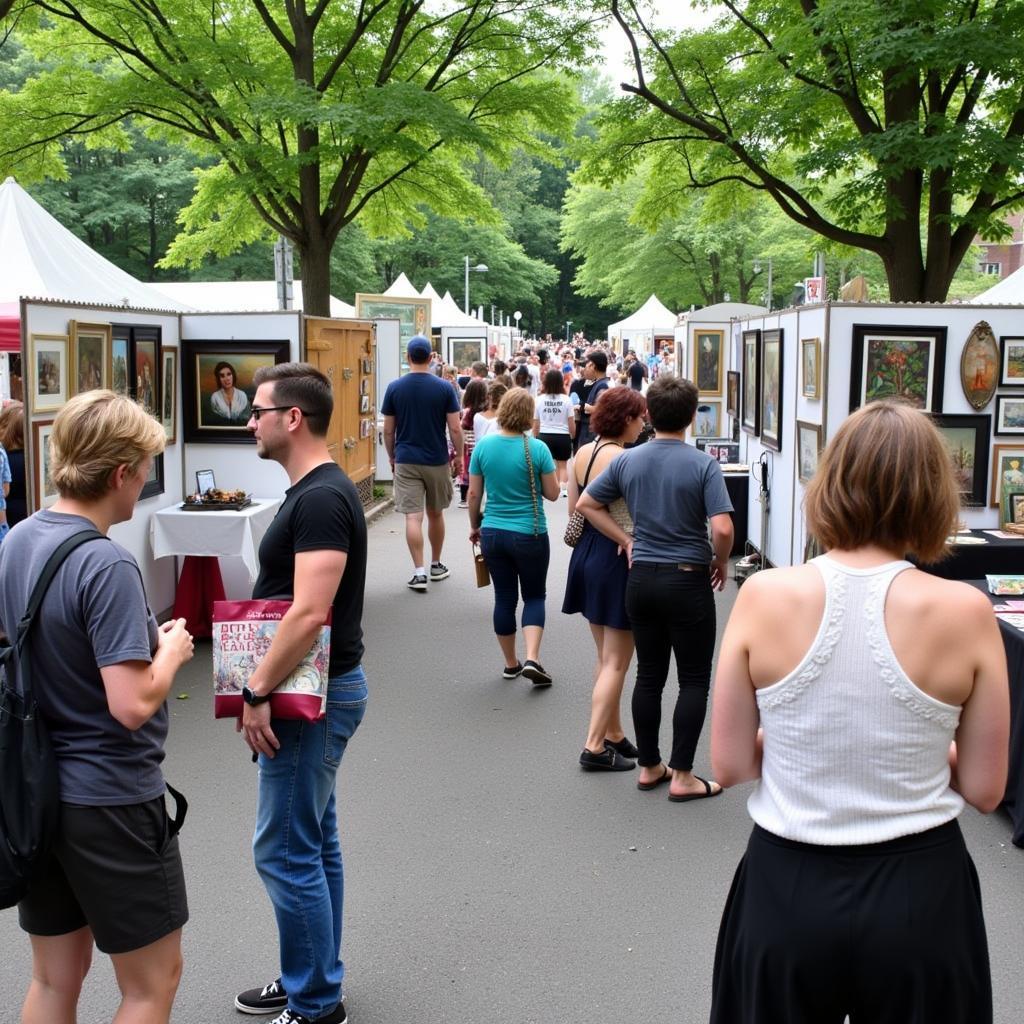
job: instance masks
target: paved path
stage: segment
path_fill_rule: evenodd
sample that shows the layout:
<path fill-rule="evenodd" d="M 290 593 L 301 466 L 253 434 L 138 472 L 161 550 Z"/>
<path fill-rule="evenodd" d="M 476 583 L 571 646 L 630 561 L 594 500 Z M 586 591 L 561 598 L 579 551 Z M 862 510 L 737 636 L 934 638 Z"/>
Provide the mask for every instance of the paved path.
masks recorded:
<path fill-rule="evenodd" d="M 474 589 L 465 511 L 450 510 L 447 558 L 454 574 L 424 596 L 405 590 L 409 568 L 399 516 L 389 515 L 372 527 L 365 624 L 371 698 L 367 718 L 346 754 L 340 781 L 340 814 L 347 873 L 345 945 L 347 1002 L 353 1024 L 589 1024 L 593 1021 L 694 1024 L 707 1020 L 714 941 L 726 892 L 749 831 L 744 786 L 711 801 L 672 806 L 663 792 L 639 793 L 634 774 L 585 775 L 575 767 L 588 717 L 592 643 L 585 621 L 559 613 L 569 550 L 560 541 L 566 517 L 564 500 L 551 517 L 552 563 L 543 663 L 556 677 L 552 690 L 534 693 L 525 681 L 503 682 L 490 619 L 491 592 Z M 255 769 L 230 723 L 211 720 L 208 646 L 203 645 L 174 690 L 173 717 L 166 774 L 192 801 L 183 843 L 192 912 L 185 939 L 186 969 L 173 1020 L 178 1023 L 241 1024 L 231 1004 L 236 991 L 276 976 L 276 936 L 269 906 L 250 859 Z M 1024 852 L 1011 847 L 1007 820 L 968 812 L 962 821 L 980 872 L 986 905 L 999 1024 L 1024 1021 L 1024 987 L 1019 966 L 1024 926 Z M 0 1022 L 15 1022 L 29 968 L 27 946 L 10 911 L 0 915 Z M 81 1024 L 109 1023 L 116 1001 L 109 964 L 99 955 L 82 1001 Z M 735 593 L 732 583 L 718 599 L 721 628 Z M 698 752 L 697 771 L 708 767 L 706 739 Z"/>

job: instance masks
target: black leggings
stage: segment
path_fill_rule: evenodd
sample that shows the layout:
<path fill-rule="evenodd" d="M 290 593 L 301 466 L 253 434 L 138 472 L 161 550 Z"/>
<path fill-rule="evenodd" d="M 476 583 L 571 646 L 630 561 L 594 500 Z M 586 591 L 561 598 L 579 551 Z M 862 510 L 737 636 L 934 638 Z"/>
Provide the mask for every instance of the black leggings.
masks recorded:
<path fill-rule="evenodd" d="M 671 653 L 675 655 L 679 690 L 673 714 L 673 737 L 669 767 L 680 770 L 691 771 L 706 712 L 712 660 L 716 637 L 716 608 L 708 572 L 679 570 L 676 565 L 638 562 L 631 568 L 624 601 L 634 634 L 637 657 L 637 676 L 631 704 L 640 766 L 656 766 L 662 759 L 659 745 L 662 693 L 667 679 Z"/>
<path fill-rule="evenodd" d="M 783 839 L 755 826 L 735 876 L 721 923 L 714 967 L 711 1024 L 842 1024 L 848 1014 L 851 1024 L 992 1024 L 993 1014 L 989 962 L 978 878 L 956 820 L 926 832 L 868 846 L 814 846 Z"/>

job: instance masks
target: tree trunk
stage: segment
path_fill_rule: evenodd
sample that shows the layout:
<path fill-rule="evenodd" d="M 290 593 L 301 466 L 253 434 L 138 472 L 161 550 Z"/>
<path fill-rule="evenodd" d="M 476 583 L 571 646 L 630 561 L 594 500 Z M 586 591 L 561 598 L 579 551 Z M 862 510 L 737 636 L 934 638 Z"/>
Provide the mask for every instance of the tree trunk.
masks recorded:
<path fill-rule="evenodd" d="M 317 234 L 298 247 L 301 263 L 303 311 L 306 315 L 330 317 L 330 258 L 332 246 L 322 235 Z"/>

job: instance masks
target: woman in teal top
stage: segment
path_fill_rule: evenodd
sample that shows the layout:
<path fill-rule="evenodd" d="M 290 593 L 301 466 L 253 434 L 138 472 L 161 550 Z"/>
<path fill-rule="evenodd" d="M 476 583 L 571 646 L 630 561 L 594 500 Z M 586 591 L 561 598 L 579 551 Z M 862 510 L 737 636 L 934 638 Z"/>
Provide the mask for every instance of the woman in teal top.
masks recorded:
<path fill-rule="evenodd" d="M 470 466 L 469 509 L 471 542 L 480 545 L 495 588 L 494 629 L 505 660 L 504 679 L 511 679 L 523 674 L 537 686 L 551 686 L 552 678 L 538 662 L 545 619 L 546 578 L 550 552 L 541 496 L 554 503 L 559 497 L 554 461 L 546 444 L 525 434 L 533 426 L 534 400 L 527 390 L 513 389 L 502 398 L 497 413 L 498 430 L 490 432 L 475 445 Z M 523 598 L 522 626 L 525 643 L 525 661 L 520 663 L 516 651 L 516 609 L 520 590 Z M 486 511 L 481 515 L 481 500 L 486 488 Z"/>

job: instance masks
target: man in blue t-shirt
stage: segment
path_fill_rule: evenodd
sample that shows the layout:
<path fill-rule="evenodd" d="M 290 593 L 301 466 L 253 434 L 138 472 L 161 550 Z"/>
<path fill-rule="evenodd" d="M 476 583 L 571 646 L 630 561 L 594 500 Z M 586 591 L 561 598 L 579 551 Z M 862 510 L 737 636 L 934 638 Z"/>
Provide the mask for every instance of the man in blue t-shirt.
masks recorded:
<path fill-rule="evenodd" d="M 458 393 L 449 382 L 435 376 L 431 370 L 432 346 L 426 337 L 418 334 L 410 340 L 407 350 L 410 373 L 388 384 L 381 408 L 384 419 L 384 442 L 393 469 L 395 511 L 405 515 L 407 544 L 413 561 L 414 573 L 407 585 L 414 590 L 426 593 L 428 581 L 439 581 L 450 576 L 449 569 L 440 561 L 445 534 L 444 510 L 449 506 L 453 494 L 452 475 L 462 472 L 463 444 Z M 432 560 L 427 574 L 424 558 L 423 519 L 425 509 Z M 454 461 L 450 463 L 446 427 L 454 452 Z"/>

